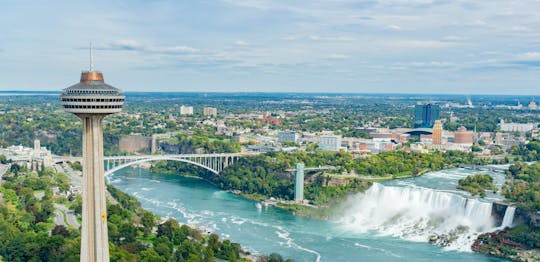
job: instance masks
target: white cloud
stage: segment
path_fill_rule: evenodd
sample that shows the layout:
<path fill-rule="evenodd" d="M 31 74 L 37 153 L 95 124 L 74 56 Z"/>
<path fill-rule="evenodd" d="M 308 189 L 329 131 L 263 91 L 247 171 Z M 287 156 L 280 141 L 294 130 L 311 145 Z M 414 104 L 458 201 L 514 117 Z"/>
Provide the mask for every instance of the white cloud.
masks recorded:
<path fill-rule="evenodd" d="M 511 31 L 518 32 L 524 32 L 531 31 L 531 29 L 525 26 L 514 26 L 510 28 Z"/>
<path fill-rule="evenodd" d="M 266 2 L 267 1 L 253 0 L 221 0 L 224 2 L 235 5 L 240 6 L 258 9 L 265 10 L 270 9 L 271 7 L 270 3 Z"/>
<path fill-rule="evenodd" d="M 381 4 L 392 5 L 411 5 L 428 4 L 432 4 L 433 2 L 433 0 L 381 0 L 377 1 Z"/>
<path fill-rule="evenodd" d="M 328 59 L 334 59 L 338 60 L 347 59 L 351 57 L 349 55 L 341 54 L 332 54 L 325 57 Z"/>
<path fill-rule="evenodd" d="M 249 44 L 248 42 L 240 40 L 239 40 L 235 42 L 235 45 L 244 46 L 248 46 Z"/>
<path fill-rule="evenodd" d="M 314 35 L 310 35 L 309 34 L 308 39 L 315 41 L 354 41 L 355 39 L 355 38 L 348 36 L 324 36 Z"/>
<path fill-rule="evenodd" d="M 283 40 L 291 41 L 296 40 L 300 38 L 298 36 L 294 36 L 290 35 L 292 36 L 285 36 L 280 38 Z"/>
<path fill-rule="evenodd" d="M 455 66 L 455 64 L 450 62 L 442 61 L 431 61 L 429 62 L 413 62 L 409 63 L 410 66 L 417 67 L 439 67 L 437 68 L 444 67 L 450 67 Z"/>
<path fill-rule="evenodd" d="M 156 52 L 178 53 L 191 53 L 198 52 L 199 50 L 195 48 L 187 46 L 169 46 L 161 47 L 157 46 L 159 47 L 149 47 L 145 50 Z"/>
<path fill-rule="evenodd" d="M 409 48 L 444 48 L 453 47 L 461 45 L 460 43 L 451 41 L 426 40 L 396 40 L 398 41 L 393 41 L 389 43 L 389 45 L 393 45 L 398 47 Z"/>
<path fill-rule="evenodd" d="M 447 36 L 443 37 L 443 40 L 448 41 L 458 41 L 463 40 L 466 38 L 459 36 L 449 35 L 451 36 Z"/>
<path fill-rule="evenodd" d="M 136 40 L 128 39 L 122 39 L 124 40 L 119 40 L 103 45 L 97 46 L 97 50 L 98 49 L 118 50 L 123 51 L 138 51 L 142 52 L 163 53 L 194 53 L 199 51 L 198 49 L 191 47 L 183 45 L 166 46 L 150 45 L 146 45 Z"/>
<path fill-rule="evenodd" d="M 402 29 L 399 25 L 392 24 L 390 25 L 389 25 L 385 28 L 396 31 L 400 31 Z"/>
<path fill-rule="evenodd" d="M 518 58 L 516 59 L 527 61 L 540 61 L 540 52 L 525 52 L 527 53 L 523 53 L 516 56 Z"/>
<path fill-rule="evenodd" d="M 101 47 L 102 48 L 109 49 L 113 49 L 132 50 L 136 50 L 142 48 L 142 44 L 139 42 L 135 40 L 127 39 L 121 39 L 123 40 L 118 40 Z M 100 46 L 97 47 L 100 48 Z"/>

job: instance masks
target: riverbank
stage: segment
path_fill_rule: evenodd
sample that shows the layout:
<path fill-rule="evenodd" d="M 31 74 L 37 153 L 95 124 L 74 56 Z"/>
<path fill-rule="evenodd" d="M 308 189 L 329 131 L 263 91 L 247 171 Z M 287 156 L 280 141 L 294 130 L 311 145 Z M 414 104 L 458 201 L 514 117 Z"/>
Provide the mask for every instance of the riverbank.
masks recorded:
<path fill-rule="evenodd" d="M 493 237 L 500 235 L 499 230 L 492 233 L 486 233 L 479 236 L 472 247 L 472 250 L 478 253 L 498 257 L 510 259 L 517 261 L 540 261 L 540 250 L 525 246 L 516 242 L 512 245 L 510 241 L 504 239 L 498 242 L 496 240 L 501 238 Z M 291 201 L 275 201 L 274 206 L 291 212 L 293 215 L 298 216 L 327 220 L 331 219 L 334 212 L 342 208 L 339 204 L 345 201 L 342 198 L 337 204 L 326 206 L 311 206 Z M 430 243 L 435 245 L 444 247 L 450 245 L 450 242 L 459 238 L 459 230 L 449 235 L 436 235 L 430 236 Z M 252 200 L 259 201 L 264 196 L 258 195 L 244 195 L 238 191 L 236 193 Z M 490 236 L 491 241 L 486 244 L 479 245 L 486 236 Z M 427 170 L 420 175 L 408 177 L 407 178 L 416 178 L 429 172 Z M 501 214 L 497 214 L 502 222 L 504 214 L 504 209 Z M 343 176 L 332 175 L 331 178 L 343 178 Z M 331 184 L 340 184 L 333 182 L 328 182 Z M 400 177 L 395 179 L 405 178 L 405 177 Z M 464 227 L 460 230 L 466 230 Z"/>
<path fill-rule="evenodd" d="M 254 254 L 244 249 L 241 244 L 232 242 L 225 237 L 220 239 L 218 235 L 214 233 L 214 229 L 207 226 L 203 226 L 188 222 L 182 223 L 169 216 L 163 217 L 144 208 L 136 197 L 115 187 L 112 183 L 107 183 L 107 190 L 111 202 L 115 202 L 123 208 L 129 210 L 132 214 L 133 220 L 137 221 L 137 227 L 144 226 L 144 235 L 139 235 L 132 239 L 139 243 L 144 243 L 149 249 L 154 248 L 161 259 L 177 257 L 181 260 L 200 258 L 196 261 L 211 261 L 214 259 L 217 261 L 239 261 L 244 262 L 253 261 L 267 261 L 269 256 L 262 254 Z M 164 238 L 168 238 L 169 242 L 167 245 L 173 247 L 171 256 L 162 253 Z M 205 179 L 194 175 L 186 174 L 182 177 L 211 183 Z M 191 253 L 183 254 L 179 254 L 175 253 L 174 249 L 190 251 L 201 250 L 196 254 Z M 148 261 L 162 261 L 156 257 Z M 184 236 L 188 238 L 182 241 L 177 238 Z M 282 257 L 277 253 L 273 253 L 269 255 Z M 122 226 L 112 227 L 121 230 Z M 179 258 L 178 255 L 183 256 L 188 255 L 188 257 Z M 289 259 L 285 261 L 293 262 L 295 260 Z M 115 229 L 109 234 L 115 234 Z M 150 171 L 150 168 L 146 168 L 145 171 Z M 113 222 L 117 219 L 110 218 Z M 150 223 L 149 220 L 158 223 Z M 124 234 L 118 232 L 119 236 Z M 143 185 L 142 190 L 146 189 Z"/>
<path fill-rule="evenodd" d="M 492 256 L 510 259 L 515 261 L 526 262 L 536 262 L 540 261 L 540 251 L 537 247 L 536 249 L 521 242 L 515 241 L 520 238 L 529 238 L 531 241 L 535 234 L 538 234 L 539 229 L 532 229 L 527 226 L 523 225 L 515 228 L 509 228 L 493 232 L 480 235 L 474 243 L 471 249 L 476 252 Z"/>
<path fill-rule="evenodd" d="M 253 254 L 266 254 L 276 252 L 299 261 L 355 261 L 360 258 L 365 262 L 376 262 L 380 261 L 397 262 L 406 259 L 412 261 L 428 261 L 436 256 L 438 261 L 451 262 L 455 261 L 498 262 L 504 261 L 469 252 L 459 252 L 447 251 L 426 242 L 418 242 L 402 240 L 397 237 L 384 237 L 375 232 L 357 233 L 344 227 L 344 224 L 323 220 L 294 216 L 289 212 L 271 206 L 258 208 L 255 202 L 234 194 L 230 194 L 203 181 L 175 175 L 168 175 L 128 169 L 116 173 L 111 178 L 111 182 L 119 189 L 137 198 L 145 209 L 165 217 L 173 217 L 183 222 L 209 228 L 221 238 L 241 243 L 244 248 Z"/>

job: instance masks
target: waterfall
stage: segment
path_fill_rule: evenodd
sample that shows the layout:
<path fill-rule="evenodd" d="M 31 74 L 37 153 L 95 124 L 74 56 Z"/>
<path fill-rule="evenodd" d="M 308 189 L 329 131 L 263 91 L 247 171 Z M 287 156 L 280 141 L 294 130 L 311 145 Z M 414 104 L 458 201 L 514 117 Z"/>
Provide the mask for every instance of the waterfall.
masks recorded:
<path fill-rule="evenodd" d="M 516 208 L 512 206 L 507 206 L 503 220 L 501 226 L 501 228 L 504 228 L 512 226 L 515 212 Z"/>
<path fill-rule="evenodd" d="M 459 195 L 426 188 L 409 186 L 405 187 L 386 186 L 376 183 L 363 194 L 358 194 L 350 198 L 342 216 L 338 221 L 345 230 L 354 233 L 362 233 L 375 232 L 380 235 L 398 237 L 412 241 L 427 242 L 433 242 L 452 250 L 471 251 L 470 247 L 478 234 L 494 230 L 494 221 L 491 216 L 492 203 L 484 202 L 474 199 L 468 199 Z"/>

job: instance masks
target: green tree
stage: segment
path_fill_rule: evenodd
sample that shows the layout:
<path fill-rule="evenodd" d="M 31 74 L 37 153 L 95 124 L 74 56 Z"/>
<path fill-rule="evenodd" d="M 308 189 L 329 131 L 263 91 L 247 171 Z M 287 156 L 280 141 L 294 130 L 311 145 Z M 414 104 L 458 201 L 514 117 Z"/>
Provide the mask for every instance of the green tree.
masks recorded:
<path fill-rule="evenodd" d="M 281 255 L 276 253 L 272 253 L 269 257 L 269 262 L 282 262 L 284 261 Z"/>
<path fill-rule="evenodd" d="M 119 228 L 119 235 L 123 237 L 125 239 L 121 242 L 127 243 L 130 243 L 135 241 L 137 236 L 137 228 L 130 222 L 126 222 L 128 223 L 123 223 Z"/>
<path fill-rule="evenodd" d="M 178 223 L 175 219 L 169 218 L 168 220 L 158 226 L 157 235 L 159 237 L 165 237 L 169 239 L 169 240 L 173 240 L 174 238 L 174 234 L 179 231 L 180 227 Z"/>
<path fill-rule="evenodd" d="M 143 262 L 166 262 L 167 260 L 159 255 L 153 248 L 148 248 L 140 253 L 138 261 Z"/>
<path fill-rule="evenodd" d="M 152 231 L 156 224 L 156 220 L 154 215 L 152 213 L 148 212 L 144 212 L 142 217 L 141 220 L 143 227 L 144 236 L 148 236 Z"/>

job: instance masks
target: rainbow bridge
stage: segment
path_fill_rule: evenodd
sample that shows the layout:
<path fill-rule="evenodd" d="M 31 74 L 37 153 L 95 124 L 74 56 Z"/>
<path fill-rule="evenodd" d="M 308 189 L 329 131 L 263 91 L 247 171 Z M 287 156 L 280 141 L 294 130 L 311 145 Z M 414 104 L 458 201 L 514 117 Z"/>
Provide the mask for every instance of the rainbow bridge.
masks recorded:
<path fill-rule="evenodd" d="M 242 157 L 257 155 L 260 153 L 247 152 L 243 153 L 223 153 L 201 154 L 178 154 L 156 155 L 143 155 L 121 156 L 104 156 L 104 168 L 106 176 L 126 167 L 140 164 L 148 162 L 167 160 L 165 161 L 177 161 L 195 165 L 205 169 L 217 175 L 227 167 L 237 162 Z M 78 157 L 66 157 L 56 156 L 52 158 L 55 163 L 66 162 L 82 161 L 82 158 Z"/>

